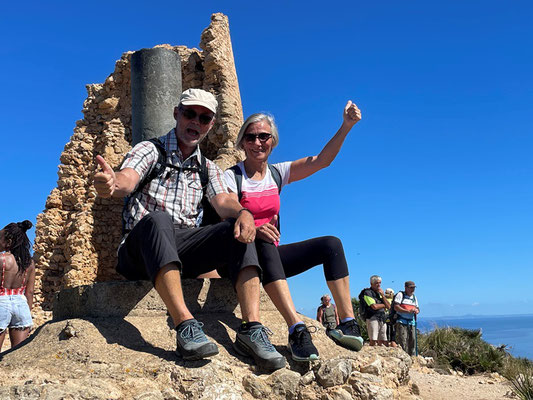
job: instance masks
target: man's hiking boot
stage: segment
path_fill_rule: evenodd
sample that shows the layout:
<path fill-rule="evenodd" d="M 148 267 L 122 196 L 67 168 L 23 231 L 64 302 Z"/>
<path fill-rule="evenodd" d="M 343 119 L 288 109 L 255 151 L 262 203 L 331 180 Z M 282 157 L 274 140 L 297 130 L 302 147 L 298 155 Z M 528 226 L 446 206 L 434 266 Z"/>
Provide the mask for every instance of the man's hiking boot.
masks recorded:
<path fill-rule="evenodd" d="M 309 361 L 314 361 L 319 359 L 318 351 L 312 342 L 311 336 L 308 329 L 305 324 L 298 324 L 295 328 L 292 334 L 289 335 L 289 340 L 288 347 L 294 361 L 302 362 Z"/>
<path fill-rule="evenodd" d="M 268 336 L 273 333 L 260 323 L 252 323 L 253 325 L 244 324 L 239 327 L 234 345 L 235 350 L 241 355 L 253 357 L 256 363 L 259 367 L 269 371 L 277 370 L 284 367 L 286 363 L 285 357 L 278 353 L 270 341 Z"/>
<path fill-rule="evenodd" d="M 346 348 L 353 350 L 358 351 L 362 348 L 363 344 L 363 339 L 361 336 L 359 327 L 355 319 L 340 324 L 334 329 L 327 330 L 327 334 L 338 344 Z"/>
<path fill-rule="evenodd" d="M 218 354 L 218 347 L 206 337 L 202 329 L 203 323 L 198 322 L 195 318 L 181 322 L 176 328 L 177 334 L 177 347 L 176 352 L 182 356 L 186 360 L 198 360 Z"/>

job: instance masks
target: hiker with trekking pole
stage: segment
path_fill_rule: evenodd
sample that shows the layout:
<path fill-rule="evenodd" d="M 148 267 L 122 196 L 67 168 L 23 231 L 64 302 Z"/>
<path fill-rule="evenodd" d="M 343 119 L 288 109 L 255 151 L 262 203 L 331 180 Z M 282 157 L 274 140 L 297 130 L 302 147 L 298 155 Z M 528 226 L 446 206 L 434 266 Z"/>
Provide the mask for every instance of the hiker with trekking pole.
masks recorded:
<path fill-rule="evenodd" d="M 397 314 L 395 326 L 396 332 L 396 343 L 401 346 L 403 350 L 412 356 L 417 354 L 416 350 L 417 346 L 416 317 L 420 311 L 417 299 L 414 293 L 416 286 L 413 281 L 405 281 L 405 291 L 399 291 L 394 298 L 393 306 L 395 311 Z"/>

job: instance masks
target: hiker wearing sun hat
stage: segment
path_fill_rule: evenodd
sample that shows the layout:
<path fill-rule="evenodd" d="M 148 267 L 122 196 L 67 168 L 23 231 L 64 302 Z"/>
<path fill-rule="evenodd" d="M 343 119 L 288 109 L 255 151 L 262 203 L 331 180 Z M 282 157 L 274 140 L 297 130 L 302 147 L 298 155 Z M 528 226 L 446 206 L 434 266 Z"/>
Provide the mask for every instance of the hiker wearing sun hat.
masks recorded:
<path fill-rule="evenodd" d="M 418 301 L 414 293 L 416 286 L 413 281 L 405 281 L 404 291 L 399 291 L 394 298 L 394 301 L 393 305 L 398 316 L 397 321 L 395 324 L 396 336 L 396 342 L 410 355 L 416 355 L 416 318 L 420 310 L 419 309 Z"/>
<path fill-rule="evenodd" d="M 218 166 L 203 156 L 198 146 L 213 126 L 218 104 L 213 94 L 201 89 L 188 89 L 181 94 L 179 104 L 172 110 L 176 125 L 170 132 L 156 139 L 139 143 L 126 155 L 118 173 L 114 171 L 100 155 L 96 157 L 102 171 L 95 174 L 94 185 L 100 197 L 127 197 L 123 213 L 124 238 L 119 248 L 117 271 L 130 280 L 150 279 L 167 307 L 177 331 L 177 353 L 185 359 L 197 360 L 218 354 L 218 348 L 203 332 L 202 323 L 196 320 L 185 305 L 181 285 L 181 278 L 193 278 L 216 269 L 220 275 L 231 279 L 241 306 L 243 320 L 249 324 L 259 324 L 260 269 L 255 246 L 255 226 L 252 214 L 229 195 L 223 173 Z M 265 335 L 254 342 L 252 350 L 256 362 L 265 369 L 272 370 L 285 367 L 285 358 L 277 352 Z M 206 225 L 205 208 L 211 206 L 224 221 Z"/>

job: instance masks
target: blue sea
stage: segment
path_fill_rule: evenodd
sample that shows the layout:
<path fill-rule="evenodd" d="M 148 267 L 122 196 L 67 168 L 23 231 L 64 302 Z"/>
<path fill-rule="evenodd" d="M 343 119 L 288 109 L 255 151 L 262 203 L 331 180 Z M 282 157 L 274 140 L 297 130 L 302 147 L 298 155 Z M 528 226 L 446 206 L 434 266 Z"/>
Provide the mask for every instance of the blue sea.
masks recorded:
<path fill-rule="evenodd" d="M 511 316 L 478 316 L 421 318 L 418 323 L 418 327 L 421 332 L 426 332 L 432 329 L 436 326 L 443 327 L 459 327 L 467 329 L 482 329 L 482 338 L 489 343 L 497 346 L 502 345 L 507 345 L 507 349 L 513 356 L 520 357 L 526 357 L 533 361 L 533 315 L 513 315 Z"/>

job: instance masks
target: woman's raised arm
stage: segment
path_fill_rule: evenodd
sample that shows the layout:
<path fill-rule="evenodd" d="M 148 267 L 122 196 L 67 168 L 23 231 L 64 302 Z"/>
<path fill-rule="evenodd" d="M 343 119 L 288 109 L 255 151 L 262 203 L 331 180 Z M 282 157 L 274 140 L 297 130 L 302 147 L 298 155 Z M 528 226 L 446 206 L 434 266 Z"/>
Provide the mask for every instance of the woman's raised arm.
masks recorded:
<path fill-rule="evenodd" d="M 346 105 L 343 112 L 343 123 L 337 132 L 317 156 L 310 156 L 292 162 L 291 165 L 289 183 L 301 180 L 330 165 L 337 155 L 340 150 L 347 135 L 352 128 L 361 118 L 361 112 L 357 106 L 350 99 Z"/>

